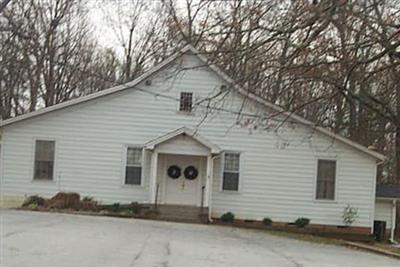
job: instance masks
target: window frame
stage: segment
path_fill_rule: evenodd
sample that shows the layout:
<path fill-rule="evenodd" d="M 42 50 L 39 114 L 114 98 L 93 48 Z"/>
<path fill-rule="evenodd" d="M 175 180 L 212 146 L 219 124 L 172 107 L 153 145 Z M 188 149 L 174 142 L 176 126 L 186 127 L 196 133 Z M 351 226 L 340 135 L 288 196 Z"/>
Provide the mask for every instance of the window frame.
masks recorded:
<path fill-rule="evenodd" d="M 35 183 L 56 183 L 58 179 L 56 173 L 57 175 L 58 159 L 57 161 L 58 155 L 58 140 L 53 137 L 42 136 L 38 137 L 34 137 L 33 140 L 31 158 L 31 171 L 30 178 L 31 176 L 31 181 Z M 54 142 L 54 151 L 53 168 L 52 179 L 35 179 L 35 172 L 36 152 L 36 145 L 37 141 L 50 141 Z"/>
<path fill-rule="evenodd" d="M 220 186 L 220 192 L 231 194 L 237 194 L 241 192 L 242 190 L 242 178 L 244 162 L 244 153 L 240 151 L 224 151 L 222 156 L 221 159 L 221 171 L 220 175 L 221 179 Z M 238 154 L 239 156 L 239 169 L 237 173 L 238 173 L 238 189 L 236 190 L 228 190 L 223 188 L 224 181 L 225 163 L 225 158 L 226 154 Z"/>
<path fill-rule="evenodd" d="M 124 187 L 143 187 L 144 183 L 143 184 L 144 176 L 144 168 L 145 150 L 143 145 L 133 144 L 125 144 L 124 146 L 123 144 L 122 162 L 123 162 L 122 166 L 121 175 L 121 186 Z M 127 161 L 128 149 L 129 148 L 136 148 L 141 149 L 142 154 L 141 173 L 141 177 L 140 184 L 127 184 L 126 181 L 126 167 L 128 167 Z"/>
<path fill-rule="evenodd" d="M 193 91 L 180 91 L 179 94 L 178 111 L 179 113 L 188 114 L 192 114 L 194 111 L 194 101 L 195 95 Z M 185 110 L 181 110 L 181 104 L 182 94 L 191 94 L 191 106 L 190 111 Z"/>
<path fill-rule="evenodd" d="M 338 180 L 339 175 L 337 174 L 339 174 L 338 169 L 339 171 L 339 159 L 335 156 L 323 156 L 321 157 L 317 157 L 315 161 L 315 168 L 313 192 L 313 200 L 314 202 L 323 203 L 337 203 L 337 193 L 339 178 Z M 318 171 L 319 161 L 330 161 L 335 162 L 335 175 L 333 199 L 327 199 L 317 198 L 318 175 Z"/>

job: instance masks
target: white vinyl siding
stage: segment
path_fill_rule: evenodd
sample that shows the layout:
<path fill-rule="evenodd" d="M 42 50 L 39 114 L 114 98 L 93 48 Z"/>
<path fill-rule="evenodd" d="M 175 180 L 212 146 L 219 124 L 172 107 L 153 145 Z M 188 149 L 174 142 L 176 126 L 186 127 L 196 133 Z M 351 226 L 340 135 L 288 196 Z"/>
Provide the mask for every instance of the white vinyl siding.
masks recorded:
<path fill-rule="evenodd" d="M 375 220 L 380 221 L 385 221 L 386 223 L 386 230 L 390 230 L 392 226 L 392 206 L 393 208 L 392 200 L 376 200 L 375 207 Z"/>
<path fill-rule="evenodd" d="M 225 191 L 238 191 L 239 189 L 239 182 L 240 176 L 239 178 L 240 169 L 239 171 L 240 161 L 240 154 L 238 153 L 225 153 L 224 160 L 224 168 L 223 175 L 222 190 Z"/>
<path fill-rule="evenodd" d="M 326 160 L 318 159 L 317 173 L 316 194 L 316 200 L 334 200 L 335 196 L 335 192 L 336 170 L 336 161 L 332 160 Z"/>
<path fill-rule="evenodd" d="M 142 148 L 136 147 L 127 147 L 127 156 L 125 170 L 125 184 L 132 185 L 141 185 L 142 175 L 142 160 L 143 152 Z"/>
<path fill-rule="evenodd" d="M 35 140 L 35 150 L 34 169 L 34 173 L 33 180 L 53 180 L 54 171 L 55 149 L 55 141 L 41 140 Z"/>

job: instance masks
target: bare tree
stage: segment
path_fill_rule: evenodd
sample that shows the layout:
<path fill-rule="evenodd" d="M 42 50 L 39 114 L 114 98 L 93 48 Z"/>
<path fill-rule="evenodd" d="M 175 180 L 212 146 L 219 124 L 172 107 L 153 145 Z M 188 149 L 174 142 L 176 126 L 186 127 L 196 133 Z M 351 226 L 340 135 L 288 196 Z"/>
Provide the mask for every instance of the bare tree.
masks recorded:
<path fill-rule="evenodd" d="M 98 56 L 100 52 L 96 43 L 91 37 L 87 27 L 85 6 L 78 0 L 36 1 L 21 1 L 11 2 L 7 9 L 1 14 L 2 27 L 0 32 L 1 38 L 0 42 L 2 47 L 0 54 L 2 63 L 0 67 L 1 111 L 2 119 L 29 111 L 33 111 L 42 106 L 50 106 L 81 95 L 88 91 L 82 82 L 94 70 L 99 68 L 95 63 L 103 64 L 99 61 L 115 60 L 114 58 Z M 115 72 L 116 63 L 102 65 L 112 68 L 108 72 Z M 107 84 L 103 82 L 96 85 L 100 86 L 96 90 L 104 89 Z M 89 91 L 94 91 L 93 87 Z"/>

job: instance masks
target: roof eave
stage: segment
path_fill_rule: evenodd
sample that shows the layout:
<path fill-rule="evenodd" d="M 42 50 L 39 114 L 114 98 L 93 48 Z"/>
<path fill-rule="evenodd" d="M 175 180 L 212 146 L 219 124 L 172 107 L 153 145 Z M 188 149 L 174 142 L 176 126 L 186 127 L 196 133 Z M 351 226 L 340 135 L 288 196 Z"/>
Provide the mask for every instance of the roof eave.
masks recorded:
<path fill-rule="evenodd" d="M 208 148 L 212 154 L 217 154 L 221 153 L 222 150 L 216 145 L 200 136 L 194 131 L 190 129 L 185 127 L 182 127 L 175 130 L 157 138 L 148 142 L 144 145 L 145 148 L 150 150 L 154 150 L 157 145 L 172 139 L 180 135 L 184 134 L 191 137 L 202 145 Z"/>
<path fill-rule="evenodd" d="M 374 198 L 381 200 L 389 200 L 387 201 L 396 200 L 400 200 L 400 196 L 398 197 L 384 196 L 386 197 L 381 196 L 377 196 Z"/>

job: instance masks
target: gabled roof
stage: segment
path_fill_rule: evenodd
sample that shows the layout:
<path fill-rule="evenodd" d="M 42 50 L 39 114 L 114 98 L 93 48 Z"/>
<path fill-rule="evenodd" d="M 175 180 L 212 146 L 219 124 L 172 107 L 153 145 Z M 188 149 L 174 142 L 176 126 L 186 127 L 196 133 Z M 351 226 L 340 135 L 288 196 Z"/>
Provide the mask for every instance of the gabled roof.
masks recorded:
<path fill-rule="evenodd" d="M 154 74 L 155 74 L 184 54 L 190 52 L 197 57 L 208 67 L 216 73 L 227 83 L 235 89 L 240 94 L 247 98 L 257 102 L 271 109 L 276 111 L 280 114 L 284 115 L 296 122 L 312 128 L 317 132 L 321 133 L 333 139 L 341 142 L 380 161 L 385 161 L 385 156 L 369 149 L 346 138 L 336 134 L 322 127 L 317 126 L 313 123 L 291 112 L 286 111 L 281 107 L 270 102 L 248 91 L 236 84 L 232 78 L 231 78 L 219 68 L 215 65 L 209 62 L 207 58 L 202 55 L 198 50 L 191 45 L 187 45 L 179 51 L 145 73 L 133 81 L 98 92 L 58 104 L 9 119 L 0 122 L 0 128 L 14 123 L 38 116 L 74 105 L 85 102 L 135 87 L 135 86 L 144 81 Z"/>
<path fill-rule="evenodd" d="M 185 127 L 181 127 L 183 128 L 178 128 L 177 130 L 170 132 L 146 143 L 144 147 L 147 149 L 153 150 L 157 145 L 172 139 L 180 135 L 186 135 L 191 137 L 196 141 L 208 148 L 209 148 L 212 154 L 218 154 L 222 151 L 219 147 L 208 140 L 200 136 L 196 131 L 189 129 Z"/>
<path fill-rule="evenodd" d="M 400 185 L 388 184 L 378 184 L 376 187 L 376 197 L 379 198 L 389 198 L 394 199 L 392 198 L 399 199 L 400 199 Z"/>

